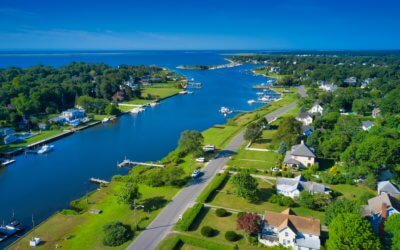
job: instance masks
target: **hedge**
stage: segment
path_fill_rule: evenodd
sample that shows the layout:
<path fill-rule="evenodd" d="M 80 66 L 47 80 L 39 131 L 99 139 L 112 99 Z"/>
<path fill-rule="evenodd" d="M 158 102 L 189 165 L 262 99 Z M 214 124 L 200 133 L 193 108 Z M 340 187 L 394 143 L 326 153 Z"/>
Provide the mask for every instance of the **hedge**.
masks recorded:
<path fill-rule="evenodd" d="M 179 230 L 184 231 L 188 231 L 191 225 L 196 218 L 197 216 L 203 208 L 205 206 L 201 203 L 196 203 L 194 206 L 186 210 L 187 211 L 183 214 L 182 219 L 180 219 L 176 225 L 176 229 Z"/>
<path fill-rule="evenodd" d="M 225 245 L 227 244 L 218 243 L 213 241 L 209 241 L 203 238 L 199 238 L 195 236 L 191 236 L 179 234 L 177 234 L 172 238 L 168 239 L 165 241 L 161 242 L 157 249 L 170 250 L 178 249 L 179 245 L 183 243 L 188 245 L 206 249 L 211 250 L 233 250 L 234 248 L 233 246 Z"/>
<path fill-rule="evenodd" d="M 197 200 L 197 202 L 201 203 L 205 203 L 210 201 L 211 194 L 215 191 L 220 187 L 227 177 L 228 174 L 225 171 L 224 173 L 216 175 L 202 192 L 198 197 Z"/>

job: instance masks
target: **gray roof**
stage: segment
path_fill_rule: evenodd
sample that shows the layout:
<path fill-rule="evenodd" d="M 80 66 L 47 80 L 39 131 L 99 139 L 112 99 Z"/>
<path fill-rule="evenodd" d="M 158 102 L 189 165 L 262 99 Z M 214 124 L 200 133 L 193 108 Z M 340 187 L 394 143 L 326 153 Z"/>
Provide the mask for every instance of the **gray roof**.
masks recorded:
<path fill-rule="evenodd" d="M 302 119 L 304 119 L 308 117 L 311 117 L 312 119 L 312 115 L 310 115 L 310 114 L 306 112 L 301 112 L 303 113 L 300 113 L 298 117 Z"/>
<path fill-rule="evenodd" d="M 306 237 L 308 238 L 296 238 L 296 245 L 300 247 L 311 249 L 320 249 L 320 239 L 318 238 Z"/>
<path fill-rule="evenodd" d="M 382 208 L 382 204 L 385 203 L 386 205 L 391 207 L 395 209 L 400 212 L 400 203 L 393 197 L 389 194 L 384 193 L 380 195 L 375 197 L 368 200 L 368 206 L 364 207 L 373 213 L 376 214 L 381 212 Z"/>
<path fill-rule="evenodd" d="M 378 192 L 380 193 L 382 192 L 391 194 L 398 195 L 400 194 L 400 191 L 397 186 L 392 183 L 389 181 L 380 181 L 382 182 L 378 182 Z"/>
<path fill-rule="evenodd" d="M 363 123 L 362 121 L 362 126 L 365 127 L 369 127 L 373 126 L 373 123 L 370 121 L 364 121 Z"/>
<path fill-rule="evenodd" d="M 314 157 L 315 157 L 315 155 L 311 149 L 303 143 L 300 144 L 296 145 L 295 144 L 292 148 L 290 154 L 294 156 Z"/>
<path fill-rule="evenodd" d="M 281 185 L 290 186 L 292 190 L 296 189 L 301 190 L 299 191 L 305 190 L 312 193 L 324 193 L 329 190 L 328 189 L 327 187 L 322 184 L 310 181 L 306 181 L 302 176 L 303 175 L 300 175 L 294 178 L 277 178 L 276 181 L 276 185 L 277 187 Z"/>

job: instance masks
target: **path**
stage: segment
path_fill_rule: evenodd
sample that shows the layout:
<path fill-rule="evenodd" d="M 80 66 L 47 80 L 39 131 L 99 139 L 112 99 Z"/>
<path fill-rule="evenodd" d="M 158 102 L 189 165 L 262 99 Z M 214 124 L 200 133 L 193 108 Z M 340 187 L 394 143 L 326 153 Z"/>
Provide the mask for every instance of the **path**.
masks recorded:
<path fill-rule="evenodd" d="M 204 175 L 200 182 L 193 182 L 179 192 L 173 199 L 158 215 L 148 226 L 131 244 L 127 249 L 138 250 L 148 250 L 155 249 L 165 236 L 170 232 L 174 225 L 187 208 L 194 204 L 196 198 L 208 184 L 214 175 L 221 170 L 229 159 L 231 153 L 236 151 L 240 148 L 244 141 L 243 132 L 241 132 L 213 159 L 203 168 Z M 281 108 L 267 115 L 266 120 L 270 121 L 275 119 L 296 106 L 295 102 L 287 106 Z M 305 92 L 301 85 L 298 89 L 300 95 L 304 97 Z"/>

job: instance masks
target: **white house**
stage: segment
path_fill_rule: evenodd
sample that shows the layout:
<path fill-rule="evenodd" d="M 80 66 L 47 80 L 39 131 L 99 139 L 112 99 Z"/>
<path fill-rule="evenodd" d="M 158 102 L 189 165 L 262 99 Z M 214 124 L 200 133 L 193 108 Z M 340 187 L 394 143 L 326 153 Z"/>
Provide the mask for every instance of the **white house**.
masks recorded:
<path fill-rule="evenodd" d="M 319 103 L 315 103 L 308 112 L 309 113 L 313 114 L 317 114 L 317 113 L 321 115 L 323 114 L 323 108 Z"/>
<path fill-rule="evenodd" d="M 332 92 L 336 91 L 338 87 L 335 84 L 331 83 L 324 83 L 320 85 L 319 88 L 323 90 L 328 92 Z"/>
<path fill-rule="evenodd" d="M 396 185 L 389 181 L 381 181 L 377 183 L 377 190 L 379 195 L 384 194 L 389 194 L 394 197 L 400 199 L 400 191 L 398 187 Z"/>
<path fill-rule="evenodd" d="M 69 109 L 65 111 L 62 112 L 61 117 L 65 118 L 66 120 L 70 121 L 83 118 L 85 117 L 85 110 L 81 109 L 73 108 L 75 109 Z"/>
<path fill-rule="evenodd" d="M 306 112 L 302 112 L 304 113 L 300 113 L 299 116 L 295 119 L 299 121 L 304 125 L 308 125 L 312 124 L 313 120 L 313 119 L 312 115 Z"/>
<path fill-rule="evenodd" d="M 374 125 L 371 121 L 366 121 L 362 122 L 362 129 L 365 131 L 367 131 L 371 129 Z"/>
<path fill-rule="evenodd" d="M 372 111 L 372 117 L 375 118 L 379 117 L 381 115 L 381 111 L 380 108 L 374 108 Z"/>
<path fill-rule="evenodd" d="M 347 85 L 354 86 L 356 84 L 357 80 L 357 78 L 353 76 L 352 77 L 346 78 L 344 81 L 344 83 L 349 84 Z"/>
<path fill-rule="evenodd" d="M 281 194 L 281 195 L 293 198 L 297 198 L 300 196 L 300 192 L 304 190 L 308 191 L 309 193 L 313 194 L 317 193 L 330 194 L 330 190 L 325 186 L 322 184 L 310 181 L 307 181 L 300 175 L 294 178 L 277 178 L 276 183 L 276 190 L 277 194 Z"/>
<path fill-rule="evenodd" d="M 400 203 L 393 197 L 389 194 L 383 193 L 375 197 L 368 200 L 368 205 L 364 206 L 362 213 L 370 222 L 373 228 L 376 233 L 384 233 L 379 231 L 384 227 L 381 226 L 386 220 L 389 217 L 393 214 L 397 214 L 400 213 Z"/>
<path fill-rule="evenodd" d="M 316 156 L 311 148 L 304 144 L 304 140 L 300 144 L 292 146 L 291 150 L 287 151 L 285 155 L 284 161 L 284 165 L 293 167 L 294 166 L 301 168 L 305 168 L 314 164 Z"/>
<path fill-rule="evenodd" d="M 278 73 L 280 69 L 280 67 L 278 66 L 274 67 L 273 65 L 272 68 L 271 66 L 269 72 L 272 73 Z"/>
<path fill-rule="evenodd" d="M 259 242 L 269 247 L 281 245 L 297 250 L 316 250 L 320 249 L 320 235 L 321 229 L 319 220 L 315 219 L 297 216 L 288 208 L 280 213 L 276 212 L 266 211 L 261 221 L 262 229 L 258 236 Z"/>

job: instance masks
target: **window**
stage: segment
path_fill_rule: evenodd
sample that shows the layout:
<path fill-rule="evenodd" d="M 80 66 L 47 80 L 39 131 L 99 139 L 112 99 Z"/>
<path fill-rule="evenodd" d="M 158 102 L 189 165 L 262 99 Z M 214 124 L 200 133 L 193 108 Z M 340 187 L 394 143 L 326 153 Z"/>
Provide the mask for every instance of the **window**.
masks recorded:
<path fill-rule="evenodd" d="M 288 232 L 285 232 L 285 237 L 288 237 Z"/>

